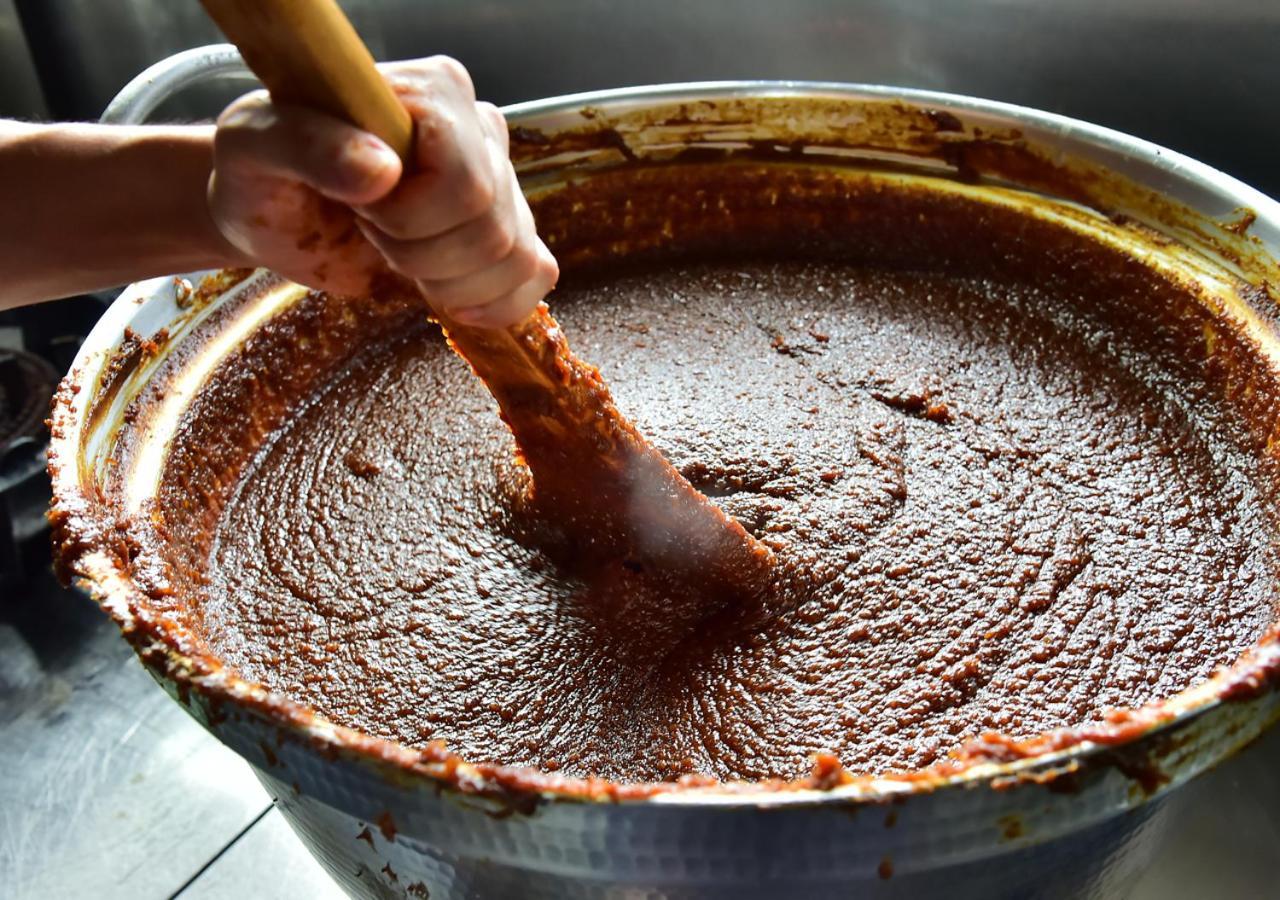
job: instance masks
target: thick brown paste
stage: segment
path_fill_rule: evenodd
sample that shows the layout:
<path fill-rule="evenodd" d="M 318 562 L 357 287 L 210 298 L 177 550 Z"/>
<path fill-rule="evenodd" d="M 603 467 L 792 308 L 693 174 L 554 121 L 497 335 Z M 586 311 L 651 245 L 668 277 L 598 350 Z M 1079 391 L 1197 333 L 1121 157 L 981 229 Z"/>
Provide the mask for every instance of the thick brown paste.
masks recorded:
<path fill-rule="evenodd" d="M 192 656 L 206 655 L 339 723 L 419 747 L 438 740 L 465 759 L 630 782 L 670 780 L 690 773 L 730 780 L 805 776 L 820 752 L 863 774 L 923 767 L 986 731 L 1020 739 L 1170 696 L 1238 659 L 1276 619 L 1274 422 L 1280 417 L 1280 385 L 1256 343 L 1196 291 L 1103 244 L 1014 210 L 814 165 L 661 165 L 599 174 L 536 199 L 533 210 L 565 273 L 551 305 L 576 354 L 599 366 L 620 412 L 695 486 L 774 553 L 767 573 L 750 573 L 740 594 L 710 592 L 673 556 L 584 547 L 580 519 L 567 529 L 556 504 L 575 483 L 569 466 L 543 503 L 488 392 L 448 346 L 415 295 L 394 292 L 361 301 L 312 294 L 264 324 L 197 392 L 178 426 L 154 500 L 139 515 L 97 520 L 70 509 L 54 510 L 67 555 L 93 545 L 124 561 L 153 613 Z M 222 306 L 177 350 L 130 409 L 110 473 L 125 473 L 183 360 L 254 298 L 249 291 Z"/>
<path fill-rule="evenodd" d="M 576 567 L 558 554 L 554 529 L 521 506 L 527 482 L 487 393 L 426 322 L 362 350 L 270 438 L 223 511 L 209 558 L 202 627 L 213 649 L 246 676 L 308 703 L 335 721 L 415 745 L 439 738 L 465 758 L 627 780 L 663 780 L 694 772 L 729 779 L 801 776 L 824 750 L 856 772 L 921 767 L 986 729 L 1023 737 L 1173 694 L 1238 656 L 1271 619 L 1272 531 L 1240 453 L 1217 426 L 1221 413 L 1178 388 L 1145 334 L 1111 327 L 1055 285 L 820 261 L 747 259 L 651 264 L 618 275 L 569 278 L 553 308 L 578 353 L 599 365 L 620 408 L 689 480 L 777 552 L 777 610 L 764 620 L 719 608 L 672 631 L 662 620 L 664 592 L 682 591 L 655 572 Z"/>

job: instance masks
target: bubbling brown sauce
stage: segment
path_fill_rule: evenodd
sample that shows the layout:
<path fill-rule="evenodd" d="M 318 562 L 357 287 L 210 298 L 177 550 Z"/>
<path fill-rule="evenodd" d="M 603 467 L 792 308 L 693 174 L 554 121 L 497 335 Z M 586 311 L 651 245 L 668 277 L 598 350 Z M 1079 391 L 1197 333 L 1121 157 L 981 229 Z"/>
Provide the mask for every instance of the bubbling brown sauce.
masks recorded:
<path fill-rule="evenodd" d="M 665 608 L 690 609 L 689 584 L 624 560 L 580 560 L 557 532 L 554 512 L 526 502 L 530 483 L 490 397 L 410 300 L 345 301 L 315 295 L 275 321 L 203 391 L 185 422 L 159 494 L 167 560 L 171 596 L 212 650 L 242 675 L 305 703 L 333 721 L 416 746 L 438 739 L 466 759 L 627 781 L 663 781 L 694 773 L 725 779 L 793 778 L 809 772 L 813 753 L 832 753 L 852 772 L 918 769 L 985 730 L 1022 738 L 1172 695 L 1239 657 L 1274 617 L 1275 531 L 1258 424 L 1270 408 L 1259 389 L 1248 405 L 1227 403 L 1225 390 L 1250 366 L 1250 349 L 1185 288 L 1065 229 L 957 200 L 867 189 L 831 173 L 742 168 L 716 176 L 679 167 L 601 179 L 537 203 L 540 224 L 567 266 L 552 306 L 576 353 L 599 366 L 619 408 L 688 480 L 775 552 L 767 618 L 719 602 L 671 627 Z M 635 246 L 619 246 L 608 215 L 626 198 L 649 197 L 628 207 Z"/>

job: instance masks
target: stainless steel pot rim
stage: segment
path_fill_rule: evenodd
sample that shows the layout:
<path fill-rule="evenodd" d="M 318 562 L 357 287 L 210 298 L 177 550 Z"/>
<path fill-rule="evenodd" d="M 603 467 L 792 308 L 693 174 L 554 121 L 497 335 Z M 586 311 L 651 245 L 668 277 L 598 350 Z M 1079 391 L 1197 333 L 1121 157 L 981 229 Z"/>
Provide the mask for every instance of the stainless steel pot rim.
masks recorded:
<path fill-rule="evenodd" d="M 764 97 L 902 101 L 926 108 L 935 107 L 949 111 L 994 115 L 1020 126 L 1037 126 L 1043 133 L 1080 148 L 1099 148 L 1155 168 L 1172 179 L 1187 182 L 1255 211 L 1258 219 L 1250 230 L 1269 244 L 1280 244 L 1280 201 L 1213 167 L 1178 152 L 1123 132 L 1058 114 L 1004 102 L 930 90 L 848 82 L 772 80 L 742 80 L 675 83 L 593 91 L 512 104 L 501 108 L 506 118 L 519 122 L 536 117 L 560 116 L 581 122 L 579 111 L 586 107 L 612 112 L 652 105 L 656 102 L 676 103 Z"/>
<path fill-rule="evenodd" d="M 578 114 L 585 106 L 614 111 L 653 104 L 758 97 L 799 97 L 856 100 L 899 100 L 925 107 L 936 106 L 955 111 L 996 116 L 1039 128 L 1046 135 L 1082 148 L 1095 147 L 1154 168 L 1170 178 L 1192 183 L 1210 194 L 1231 198 L 1238 206 L 1250 208 L 1259 216 L 1252 232 L 1273 246 L 1280 246 L 1280 203 L 1228 174 L 1175 151 L 1119 131 L 1066 116 L 1016 104 L 939 91 L 864 83 L 796 80 L 729 80 L 646 85 L 597 90 L 516 103 L 501 107 L 508 119 L 522 121 L 534 118 L 563 116 L 570 122 L 581 122 Z M 236 47 L 225 42 L 182 51 L 152 65 L 122 88 L 103 114 L 102 121 L 135 124 L 143 121 L 166 96 L 205 78 L 235 74 L 250 75 Z"/>
<path fill-rule="evenodd" d="M 1020 106 L 943 93 L 872 85 L 789 81 L 732 81 L 632 87 L 556 97 L 506 107 L 503 112 L 516 124 L 535 124 L 551 130 L 582 124 L 584 106 L 610 113 L 680 102 L 777 97 L 898 101 L 950 111 L 992 116 L 1053 135 L 1079 149 L 1099 148 L 1135 161 L 1145 169 L 1156 168 L 1171 180 L 1190 184 L 1233 205 L 1249 207 L 1258 215 L 1253 234 L 1280 248 L 1280 203 L 1215 169 L 1177 153 L 1120 132 Z M 901 777 L 857 778 L 853 783 L 826 789 L 780 790 L 751 783 L 677 790 L 630 801 L 681 805 L 766 807 L 875 801 L 956 786 L 975 786 L 1001 779 L 1070 768 L 1110 749 L 1105 745 L 1084 740 L 1060 749 L 1009 762 L 975 764 L 953 773 L 923 779 L 920 772 Z M 166 277 L 141 283 L 122 293 L 93 330 L 73 364 L 68 381 L 87 396 L 93 389 L 94 357 L 108 355 L 143 301 L 159 297 L 173 281 Z M 1126 744 L 1193 720 L 1224 704 L 1219 687 L 1247 668 L 1244 661 L 1197 685 L 1159 705 L 1162 713 L 1124 739 Z M 206 693 L 234 704 L 251 698 L 279 710 L 282 697 L 224 672 L 197 675 L 201 666 L 168 645 L 163 648 L 167 678 L 194 682 Z M 91 554 L 80 560 L 90 594 L 127 630 L 134 624 L 127 573 L 114 570 L 104 555 Z M 386 747 L 389 757 L 401 759 L 414 751 L 393 742 L 375 740 L 317 717 L 307 719 L 276 713 L 277 726 L 332 748 L 362 753 L 371 740 Z M 68 410 L 67 428 L 56 429 L 50 448 L 65 460 L 77 459 L 89 404 L 83 402 Z M 80 466 L 65 466 L 54 478 L 56 491 L 68 496 L 82 492 Z M 585 799 L 574 791 L 539 790 L 544 798 L 574 801 Z M 1280 656 L 1280 649 L 1274 644 L 1260 648 L 1268 662 Z M 440 777 L 416 768 L 410 773 L 439 784 Z"/>

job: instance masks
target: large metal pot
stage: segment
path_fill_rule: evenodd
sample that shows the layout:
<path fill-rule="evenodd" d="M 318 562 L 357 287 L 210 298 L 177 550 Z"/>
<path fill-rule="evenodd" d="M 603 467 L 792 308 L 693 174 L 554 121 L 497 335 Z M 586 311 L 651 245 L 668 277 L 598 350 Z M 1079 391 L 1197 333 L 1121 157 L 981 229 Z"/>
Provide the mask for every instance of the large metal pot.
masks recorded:
<path fill-rule="evenodd" d="M 720 786 L 662 792 L 609 790 L 570 779 L 523 783 L 517 773 L 495 771 L 352 732 L 190 653 L 183 637 L 131 582 L 128 567 L 85 535 L 153 492 L 178 420 L 210 372 L 266 320 L 306 294 L 264 272 L 237 282 L 215 273 L 188 273 L 130 286 L 109 309 L 85 343 L 55 402 L 51 455 L 55 525 L 64 561 L 134 645 L 148 670 L 199 722 L 250 762 L 295 830 L 338 881 L 354 895 L 434 897 L 711 897 L 844 896 L 1055 897 L 1111 894 L 1142 868 L 1162 796 L 1251 741 L 1280 716 L 1280 650 L 1274 632 L 1233 667 L 1171 699 L 1096 728 L 1048 736 L 1018 747 L 1008 760 L 973 760 L 903 777 L 859 778 L 832 786 Z M 1279 359 L 1272 286 L 1279 285 L 1280 205 L 1225 175 L 1169 151 L 1111 131 L 1031 110 L 950 95 L 851 85 L 754 82 L 665 86 L 559 98 L 507 108 L 515 156 L 528 191 L 549 191 L 603 169 L 669 157 L 690 146 L 726 153 L 782 147 L 776 165 L 857 162 L 870 177 L 907 178 L 1044 216 L 1141 254 L 1148 264 L 1196 280 L 1227 314 L 1247 324 L 1263 353 Z M 162 402 L 140 431 L 123 416 L 162 364 L 173 366 Z M 138 357 L 125 333 L 169 332 L 156 357 Z M 108 461 L 124 436 L 140 445 L 127 472 L 114 471 Z M 194 303 L 189 284 L 213 276 Z M 122 376 L 118 361 L 124 352 L 138 359 Z"/>

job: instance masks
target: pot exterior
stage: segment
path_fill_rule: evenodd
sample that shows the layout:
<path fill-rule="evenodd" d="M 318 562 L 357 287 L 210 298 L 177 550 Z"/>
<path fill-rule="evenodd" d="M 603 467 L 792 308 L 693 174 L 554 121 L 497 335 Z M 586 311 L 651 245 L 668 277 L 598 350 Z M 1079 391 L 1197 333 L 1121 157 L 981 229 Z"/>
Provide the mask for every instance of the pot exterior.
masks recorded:
<path fill-rule="evenodd" d="M 998 862 L 983 860 L 909 873 L 896 872 L 890 854 L 862 875 L 828 877 L 824 868 L 785 870 L 775 854 L 796 837 L 782 820 L 768 826 L 763 833 L 729 821 L 702 834 L 688 833 L 680 855 L 672 857 L 644 844 L 645 832 L 608 817 L 600 822 L 605 831 L 565 833 L 565 857 L 598 855 L 600 866 L 576 872 L 532 871 L 521 863 L 502 863 L 485 856 L 459 856 L 442 849 L 429 834 L 425 841 L 404 837 L 386 843 L 376 826 L 371 827 L 372 842 L 346 836 L 364 833 L 365 823 L 320 802 L 297 795 L 285 784 L 260 772 L 260 778 L 300 840 L 351 897 L 524 898 L 531 900 L 745 900 L 786 898 L 948 898 L 952 900 L 1081 900 L 1123 897 L 1151 861 L 1167 824 L 1169 808 L 1160 800 L 1063 839 L 1001 853 Z M 740 838 L 758 845 L 760 852 L 771 859 L 766 871 L 730 863 L 727 869 L 696 863 Z M 620 862 L 634 873 L 626 880 L 612 874 L 613 864 Z M 833 840 L 827 847 L 831 853 L 844 852 Z M 498 845 L 518 841 L 519 837 L 505 837 Z"/>
<path fill-rule="evenodd" d="M 1220 708 L 1219 714 L 1191 718 L 1166 731 L 1155 746 L 1137 746 L 1072 761 L 1065 768 L 1039 764 L 1005 780 L 978 781 L 873 803 L 819 798 L 795 802 L 663 802 L 598 802 L 549 799 L 533 805 L 404 779 L 360 757 L 321 751 L 250 710 L 214 711 L 194 698 L 189 710 L 250 763 L 297 834 L 346 891 L 357 897 L 522 897 L 539 898 L 832 897 L 1063 898 L 1120 896 L 1152 857 L 1163 824 L 1165 793 L 1227 755 L 1280 713 L 1272 696 Z"/>
<path fill-rule="evenodd" d="M 519 797 L 478 784 L 452 783 L 347 741 L 325 724 L 283 719 L 241 685 L 228 688 L 217 673 L 197 676 L 169 647 L 139 641 L 126 578 L 104 558 L 83 560 L 78 572 L 136 645 L 155 678 L 215 735 L 251 763 L 297 833 L 338 881 L 355 896 L 396 897 L 1070 897 L 1115 895 L 1142 866 L 1160 829 L 1162 795 L 1246 745 L 1280 716 L 1280 694 L 1271 683 L 1228 700 L 1191 699 L 1177 715 L 1113 746 L 1094 744 L 1007 764 L 989 764 L 926 783 L 873 784 L 827 791 L 688 791 L 636 801 L 596 801 L 559 796 Z M 1249 236 L 1209 219 L 1203 231 L 1176 231 L 1206 255 L 1226 246 L 1240 265 L 1236 237 L 1270 260 L 1280 256 L 1280 206 L 1244 186 L 1175 154 L 1082 123 L 977 100 L 852 86 L 739 84 L 667 87 L 553 100 L 508 110 L 527 153 L 539 146 L 527 136 L 617 116 L 620 120 L 677 104 L 700 110 L 812 96 L 827 112 L 816 128 L 827 138 L 868 119 L 872 108 L 926 110 L 925 122 L 1008 130 L 1131 176 L 1211 219 L 1248 207 L 1255 216 Z M 53 443 L 63 458 L 79 463 L 55 473 L 55 497 L 91 489 L 104 470 L 118 424 L 89 414 L 104 368 L 127 326 L 144 335 L 173 325 L 174 345 L 194 320 L 172 278 L 127 289 L 91 335 L 67 380 L 73 399 L 56 423 Z M 674 137 L 638 126 L 625 134 L 637 155 L 661 154 Z M 559 163 L 526 157 L 521 170 L 536 189 L 546 189 Z M 704 140 L 726 140 L 725 121 L 693 124 Z M 216 296 L 199 314 L 207 318 L 243 284 Z M 146 381 L 144 372 L 113 401 L 119 408 Z M 733 120 L 733 139 L 759 124 Z M 1262 310 L 1268 328 L 1276 314 Z"/>

